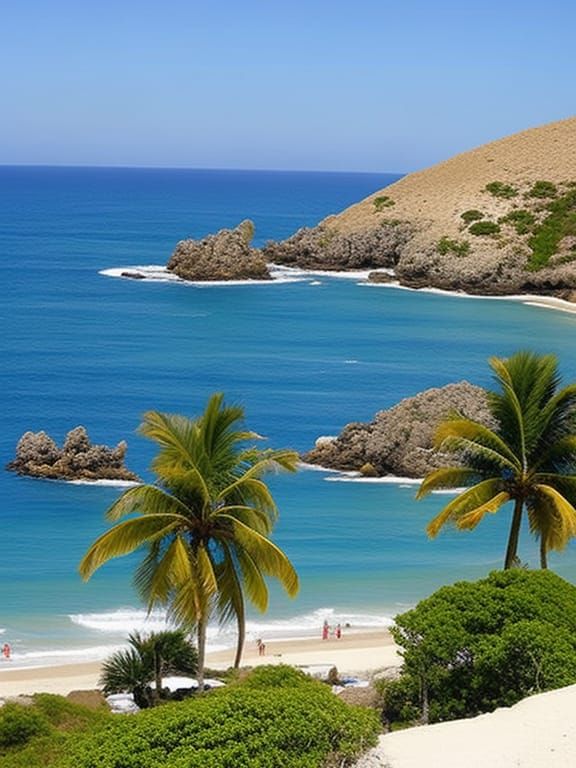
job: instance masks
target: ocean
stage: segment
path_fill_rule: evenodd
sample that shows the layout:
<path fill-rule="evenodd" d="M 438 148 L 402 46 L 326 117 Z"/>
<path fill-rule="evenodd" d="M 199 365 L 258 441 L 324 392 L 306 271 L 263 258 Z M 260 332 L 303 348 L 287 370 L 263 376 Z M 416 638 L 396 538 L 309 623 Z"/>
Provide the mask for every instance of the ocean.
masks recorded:
<path fill-rule="evenodd" d="M 143 412 L 150 409 L 196 415 L 214 390 L 245 407 L 248 426 L 269 439 L 269 446 L 308 450 L 319 435 L 336 435 L 348 421 L 369 421 L 376 412 L 426 388 L 466 379 L 484 386 L 491 382 L 486 358 L 527 348 L 558 353 L 566 382 L 576 378 L 576 315 L 510 301 L 460 297 L 371 285 L 357 277 L 304 273 L 267 284 L 191 285 L 161 279 L 137 281 L 117 277 L 124 267 L 165 265 L 178 239 L 202 236 L 250 217 L 256 224 L 255 244 L 286 237 L 302 226 L 310 226 L 397 179 L 398 175 L 376 174 L 24 167 L 0 167 L 0 254 L 3 278 L 0 392 L 2 400 L 1 462 L 10 462 L 22 432 L 45 430 L 60 443 L 70 429 L 82 423 L 96 443 L 128 442 L 127 465 L 147 480 L 155 447 L 135 433 Z M 273 585 L 269 612 L 249 614 L 249 638 L 293 637 L 319 633 L 324 618 L 356 628 L 387 626 L 395 616 L 443 584 L 481 577 L 502 565 L 510 514 L 499 513 L 470 534 L 447 532 L 430 542 L 424 526 L 447 500 L 443 494 L 416 503 L 414 483 L 360 481 L 332 472 L 306 469 L 269 478 L 281 514 L 274 538 L 294 562 L 302 581 L 299 597 L 290 601 Z M 12 645 L 14 667 L 101 658 L 124 642 L 129 631 L 163 626 L 161 614 L 147 618 L 130 583 L 137 555 L 108 563 L 86 584 L 78 577 L 78 563 L 92 540 L 105 530 L 104 513 L 122 488 L 29 479 L 0 471 L 0 639 Z M 566 579 L 576 580 L 573 546 L 551 559 L 551 566 Z M 233 644 L 233 627 L 210 627 L 211 648 Z M 537 565 L 537 546 L 524 529 L 520 553 L 523 560 Z"/>

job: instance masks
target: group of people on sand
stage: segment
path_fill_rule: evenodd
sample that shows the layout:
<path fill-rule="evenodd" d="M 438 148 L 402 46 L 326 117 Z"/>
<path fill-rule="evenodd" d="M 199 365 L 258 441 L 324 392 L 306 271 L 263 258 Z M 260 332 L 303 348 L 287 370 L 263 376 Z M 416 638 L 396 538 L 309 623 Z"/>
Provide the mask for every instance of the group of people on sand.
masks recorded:
<path fill-rule="evenodd" d="M 322 631 L 322 640 L 328 640 L 330 636 L 331 632 L 331 627 L 326 619 L 323 624 Z M 333 637 L 338 640 L 341 639 L 342 633 L 341 623 L 338 623 L 333 630 Z"/>

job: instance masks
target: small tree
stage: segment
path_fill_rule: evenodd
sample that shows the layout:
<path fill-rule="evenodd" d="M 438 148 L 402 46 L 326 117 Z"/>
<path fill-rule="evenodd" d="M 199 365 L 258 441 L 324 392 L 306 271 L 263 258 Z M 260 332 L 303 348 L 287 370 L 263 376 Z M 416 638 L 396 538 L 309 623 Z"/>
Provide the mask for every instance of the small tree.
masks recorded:
<path fill-rule="evenodd" d="M 411 610 L 398 616 L 392 631 L 395 640 L 403 649 L 404 664 L 401 680 L 386 685 L 384 714 L 389 721 L 418 714 L 424 723 L 475 715 L 502 706 L 510 706 L 525 696 L 576 682 L 576 588 L 551 572 L 514 569 L 494 572 L 486 579 L 476 582 L 461 582 L 442 588 Z"/>
<path fill-rule="evenodd" d="M 100 681 L 105 694 L 131 692 L 138 706 L 147 707 L 162 697 L 162 678 L 168 674 L 196 674 L 198 657 L 196 650 L 187 639 L 184 632 L 180 630 L 169 630 L 161 632 L 153 632 L 146 636 L 136 632 L 129 636 L 130 649 L 117 651 L 103 663 Z M 150 684 L 153 679 L 155 684 L 155 690 L 152 695 Z"/>

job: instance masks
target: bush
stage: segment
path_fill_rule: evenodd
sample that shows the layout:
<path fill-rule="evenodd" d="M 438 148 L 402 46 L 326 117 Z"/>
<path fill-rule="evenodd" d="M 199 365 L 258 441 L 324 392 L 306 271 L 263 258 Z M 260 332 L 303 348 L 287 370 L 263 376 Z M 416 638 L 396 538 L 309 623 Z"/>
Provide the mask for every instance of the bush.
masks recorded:
<path fill-rule="evenodd" d="M 108 727 L 92 735 L 77 738 L 69 748 L 67 757 L 57 765 L 61 768 L 207 768 L 270 768 L 277 765 L 286 768 L 320 768 L 329 758 L 341 765 L 349 765 L 359 753 L 375 743 L 380 727 L 376 712 L 356 707 L 350 707 L 333 695 L 329 687 L 286 667 L 260 669 L 245 680 L 227 689 L 219 689 L 196 699 L 173 703 L 129 717 L 114 719 Z"/>
<path fill-rule="evenodd" d="M 439 590 L 412 610 L 397 617 L 393 632 L 396 642 L 404 648 L 404 663 L 402 681 L 390 690 L 388 704 L 385 694 L 384 715 L 389 719 L 404 719 L 418 709 L 423 720 L 436 721 L 475 715 L 502 706 L 509 706 L 529 694 L 576 682 L 576 588 L 549 571 L 511 570 L 493 573 L 486 579 L 474 583 L 462 582 Z"/>
<path fill-rule="evenodd" d="M 480 220 L 484 218 L 484 214 L 478 210 L 474 209 L 471 209 L 466 211 L 461 214 L 461 218 L 468 224 Z"/>
<path fill-rule="evenodd" d="M 449 253 L 453 253 L 459 256 L 464 256 L 468 254 L 470 250 L 470 245 L 468 241 L 462 241 L 454 240 L 444 236 L 436 244 L 436 251 L 442 255 L 445 255 Z"/>
<path fill-rule="evenodd" d="M 564 195 L 551 202 L 547 206 L 549 213 L 529 241 L 533 253 L 529 263 L 529 268 L 533 270 L 539 269 L 547 264 L 550 258 L 557 252 L 560 241 L 567 236 L 576 235 L 576 190 L 572 189 Z"/>
<path fill-rule="evenodd" d="M 373 203 L 376 211 L 380 211 L 387 207 L 391 207 L 395 205 L 395 201 L 388 196 L 384 195 L 385 196 L 379 196 L 374 199 Z"/>
<path fill-rule="evenodd" d="M 526 196 L 530 197 L 543 198 L 553 198 L 557 196 L 558 191 L 556 185 L 548 181 L 536 181 Z"/>
<path fill-rule="evenodd" d="M 527 210 L 523 209 L 519 209 L 512 211 L 499 219 L 499 223 L 511 224 L 516 230 L 516 232 L 520 235 L 528 233 L 532 228 L 536 220 L 535 216 Z"/>
<path fill-rule="evenodd" d="M 470 233 L 476 236 L 489 235 L 494 235 L 500 233 L 500 227 L 497 223 L 487 220 L 479 221 L 471 225 L 468 230 Z"/>
<path fill-rule="evenodd" d="M 518 190 L 512 186 L 499 181 L 495 181 L 487 184 L 485 190 L 496 197 L 508 199 L 515 197 L 518 193 Z"/>
<path fill-rule="evenodd" d="M 50 727 L 45 717 L 33 707 L 20 705 L 9 702 L 0 709 L 0 748 L 26 744 L 32 737 L 45 734 L 50 731 Z"/>

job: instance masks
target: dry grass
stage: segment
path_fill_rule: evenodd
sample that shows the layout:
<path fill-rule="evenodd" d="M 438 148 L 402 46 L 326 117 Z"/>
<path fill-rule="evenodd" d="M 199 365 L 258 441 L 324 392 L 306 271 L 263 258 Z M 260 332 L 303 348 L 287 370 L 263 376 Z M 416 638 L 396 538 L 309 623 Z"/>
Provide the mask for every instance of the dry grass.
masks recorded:
<path fill-rule="evenodd" d="M 479 147 L 424 170 L 409 175 L 326 221 L 342 232 L 354 232 L 375 226 L 385 218 L 405 219 L 421 225 L 428 237 L 457 234 L 462 224 L 461 213 L 469 209 L 478 209 L 497 218 L 510 209 L 510 201 L 495 198 L 484 190 L 487 183 L 499 181 L 526 189 L 535 181 L 545 180 L 557 183 L 576 180 L 576 116 L 568 119 L 528 130 Z M 394 206 L 378 213 L 373 200 L 384 194 L 394 201 Z"/>

